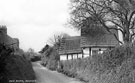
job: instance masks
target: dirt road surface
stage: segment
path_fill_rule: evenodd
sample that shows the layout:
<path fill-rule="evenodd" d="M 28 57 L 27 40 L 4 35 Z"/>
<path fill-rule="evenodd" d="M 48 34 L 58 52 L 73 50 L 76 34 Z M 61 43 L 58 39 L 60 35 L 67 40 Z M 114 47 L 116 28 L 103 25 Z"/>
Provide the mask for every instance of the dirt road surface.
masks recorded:
<path fill-rule="evenodd" d="M 40 64 L 39 62 L 36 62 L 32 63 L 34 71 L 35 71 L 37 79 L 37 83 L 84 83 L 76 80 L 76 79 L 68 77 L 62 74 L 55 71 L 51 71 L 47 69 L 41 65 Z"/>

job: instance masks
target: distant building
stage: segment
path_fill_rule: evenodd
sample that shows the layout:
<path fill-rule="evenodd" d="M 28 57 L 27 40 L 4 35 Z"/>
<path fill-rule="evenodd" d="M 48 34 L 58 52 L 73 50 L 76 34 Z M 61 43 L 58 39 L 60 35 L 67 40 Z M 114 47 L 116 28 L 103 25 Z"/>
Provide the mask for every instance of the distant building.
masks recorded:
<path fill-rule="evenodd" d="M 14 49 L 15 50 L 19 49 L 19 39 L 10 37 L 11 36 L 7 35 L 7 27 L 5 26 L 0 26 L 0 43 L 10 47 Z"/>
<path fill-rule="evenodd" d="M 107 49 L 111 49 L 115 47 L 116 45 L 120 45 L 119 44 L 115 37 L 113 37 L 115 36 L 111 34 L 105 30 L 104 29 L 105 33 L 101 34 L 98 34 L 98 31 L 97 34 L 98 35 L 92 35 L 94 36 L 90 35 L 89 31 L 88 33 L 84 32 L 86 31 L 82 29 L 81 32 L 81 36 L 75 36 L 63 39 L 61 42 L 59 51 L 60 59 L 61 60 L 68 60 L 72 59 L 83 58 L 91 56 L 95 54 L 103 53 L 103 51 L 105 51 Z M 118 36 L 118 32 L 114 31 L 113 31 L 116 35 L 117 36 Z"/>

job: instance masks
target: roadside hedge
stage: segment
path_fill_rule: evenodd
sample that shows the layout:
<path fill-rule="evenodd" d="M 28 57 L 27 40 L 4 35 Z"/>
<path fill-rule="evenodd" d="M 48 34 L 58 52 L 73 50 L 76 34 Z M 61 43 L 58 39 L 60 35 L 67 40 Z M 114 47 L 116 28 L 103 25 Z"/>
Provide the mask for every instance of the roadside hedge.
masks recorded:
<path fill-rule="evenodd" d="M 135 83 L 135 44 L 133 43 L 129 44 L 127 44 L 115 47 L 113 50 L 108 50 L 106 51 L 102 54 L 98 54 L 88 58 L 73 60 L 69 60 L 61 62 L 61 67 L 58 71 L 66 74 L 67 76 L 69 73 L 69 76 L 72 75 L 70 76 L 74 75 L 74 77 L 87 82 L 92 83 Z"/>
<path fill-rule="evenodd" d="M 4 45 L 0 45 L 0 83 L 35 83 L 36 79 L 35 74 L 32 67 L 31 62 L 26 59 L 22 54 L 16 53 L 10 48 L 5 47 Z"/>
<path fill-rule="evenodd" d="M 57 70 L 58 65 L 59 57 L 58 53 L 55 48 L 51 47 L 49 47 L 41 56 L 41 64 L 51 70 Z"/>

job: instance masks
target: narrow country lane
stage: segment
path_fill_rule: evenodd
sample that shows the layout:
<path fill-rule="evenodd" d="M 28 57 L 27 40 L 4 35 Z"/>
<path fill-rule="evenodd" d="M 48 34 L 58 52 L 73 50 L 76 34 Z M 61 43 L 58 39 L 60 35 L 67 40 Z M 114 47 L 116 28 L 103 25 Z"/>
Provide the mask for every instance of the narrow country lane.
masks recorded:
<path fill-rule="evenodd" d="M 37 83 L 83 83 L 81 82 L 80 82 L 73 78 L 70 78 L 66 76 L 55 71 L 51 71 L 47 69 L 41 65 L 40 64 L 39 62 L 33 62 L 35 63 L 31 63 L 33 64 L 33 68 L 36 74 L 37 78 Z"/>

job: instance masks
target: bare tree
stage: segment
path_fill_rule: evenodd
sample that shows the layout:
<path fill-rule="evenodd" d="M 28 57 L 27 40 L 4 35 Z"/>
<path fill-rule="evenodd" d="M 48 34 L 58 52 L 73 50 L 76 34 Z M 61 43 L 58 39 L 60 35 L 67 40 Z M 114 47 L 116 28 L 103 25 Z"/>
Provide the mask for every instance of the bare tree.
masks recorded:
<path fill-rule="evenodd" d="M 135 0 L 71 0 L 71 15 L 70 24 L 76 28 L 79 29 L 81 29 L 85 27 L 86 29 L 91 28 L 91 27 L 97 25 L 95 24 L 100 24 L 109 32 L 114 35 L 119 42 L 121 43 L 123 42 L 119 40 L 116 34 L 111 31 L 111 30 L 120 31 L 122 33 L 123 37 L 124 43 L 131 42 L 133 40 L 135 33 L 134 34 L 135 26 Z M 108 23 L 112 24 L 116 27 L 112 27 L 108 26 Z"/>
<path fill-rule="evenodd" d="M 29 48 L 27 52 L 34 53 L 34 49 L 30 48 Z"/>
<path fill-rule="evenodd" d="M 56 50 L 58 50 L 60 45 L 60 43 L 63 38 L 65 38 L 69 37 L 69 35 L 65 33 L 62 33 L 58 34 L 53 35 L 53 37 L 52 37 L 48 40 L 48 44 L 54 47 L 55 47 Z"/>

